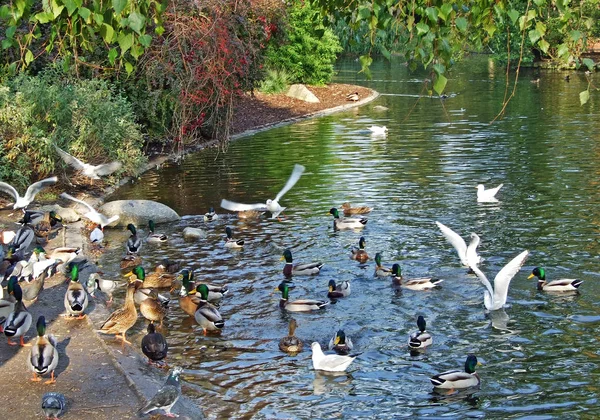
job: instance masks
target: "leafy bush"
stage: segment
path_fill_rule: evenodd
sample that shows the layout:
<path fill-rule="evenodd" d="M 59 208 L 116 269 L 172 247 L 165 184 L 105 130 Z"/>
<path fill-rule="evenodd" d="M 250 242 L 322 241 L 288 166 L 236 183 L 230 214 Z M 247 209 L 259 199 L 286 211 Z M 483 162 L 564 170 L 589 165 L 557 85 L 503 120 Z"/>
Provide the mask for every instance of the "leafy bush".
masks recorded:
<path fill-rule="evenodd" d="M 337 56 L 342 50 L 339 40 L 333 32 L 322 25 L 315 25 L 319 11 L 311 6 L 309 2 L 294 2 L 288 12 L 288 26 L 285 30 L 286 34 L 283 45 L 270 45 L 267 49 L 267 67 L 281 69 L 290 74 L 294 82 L 317 85 L 321 85 L 330 82 L 334 74 L 334 64 Z"/>
<path fill-rule="evenodd" d="M 268 93 L 281 93 L 286 91 L 292 80 L 289 74 L 285 70 L 268 69 L 264 79 L 261 83 L 259 88 L 261 92 Z"/>
<path fill-rule="evenodd" d="M 103 162 L 116 159 L 123 163 L 125 172 L 135 172 L 145 159 L 141 151 L 143 140 L 139 125 L 135 121 L 131 107 L 125 98 L 114 92 L 105 80 L 74 80 L 55 69 L 50 69 L 36 76 L 19 75 L 0 88 L 0 162 L 2 167 L 11 169 L 0 171 L 0 175 L 4 181 L 22 186 L 53 173 L 62 162 L 52 147 L 53 143 L 85 161 L 94 162 Z"/>

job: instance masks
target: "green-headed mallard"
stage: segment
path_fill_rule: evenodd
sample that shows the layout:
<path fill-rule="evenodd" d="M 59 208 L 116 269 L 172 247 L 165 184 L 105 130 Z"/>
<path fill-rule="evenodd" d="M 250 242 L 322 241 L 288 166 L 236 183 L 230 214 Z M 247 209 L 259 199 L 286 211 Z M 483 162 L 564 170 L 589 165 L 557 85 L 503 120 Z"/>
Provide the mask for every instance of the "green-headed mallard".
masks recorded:
<path fill-rule="evenodd" d="M 151 273 L 147 274 L 146 273 L 142 266 L 137 265 L 131 272 L 125 275 L 128 276 L 135 275 L 137 279 L 142 280 L 143 284 L 140 286 L 143 288 L 171 288 L 175 275 L 172 274 L 165 271 L 161 266 L 157 266 L 156 271 Z"/>
<path fill-rule="evenodd" d="M 286 249 L 280 259 L 286 261 L 284 266 L 283 271 L 284 276 L 289 277 L 296 275 L 311 275 L 318 274 L 323 265 L 323 262 L 315 262 L 311 263 L 299 264 L 294 265 L 291 250 Z"/>
<path fill-rule="evenodd" d="M 349 296 L 351 292 L 350 282 L 346 281 L 343 281 L 337 284 L 336 284 L 335 280 L 331 279 L 328 284 L 328 292 L 327 297 L 331 299 L 335 299 Z"/>
<path fill-rule="evenodd" d="M 478 386 L 480 385 L 480 379 L 476 371 L 476 366 L 479 364 L 475 355 L 471 354 L 466 359 L 464 371 L 456 370 L 447 371 L 434 376 L 430 378 L 431 383 L 433 384 L 435 388 L 452 390 L 459 389 L 463 389 Z"/>
<path fill-rule="evenodd" d="M 351 339 L 345 333 L 341 328 L 331 339 L 329 343 L 329 350 L 332 350 L 341 355 L 348 355 L 353 348 L 353 344 Z"/>
<path fill-rule="evenodd" d="M 22 291 L 20 286 L 17 282 L 13 282 L 12 291 L 16 302 L 12 312 L 8 316 L 4 326 L 4 332 L 7 337 L 7 341 L 9 345 L 18 345 L 15 343 L 11 342 L 11 337 L 20 337 L 20 346 L 27 346 L 24 342 L 24 335 L 29 329 L 32 322 L 32 316 L 25 306 L 22 301 Z"/>
<path fill-rule="evenodd" d="M 279 304 L 280 308 L 293 312 L 302 312 L 313 311 L 321 309 L 330 303 L 329 301 L 325 301 L 309 299 L 296 300 L 291 302 L 289 300 L 289 289 L 288 285 L 283 281 L 274 291 L 280 291 L 282 295 Z"/>
<path fill-rule="evenodd" d="M 295 335 L 295 331 L 297 327 L 297 323 L 295 319 L 291 318 L 289 322 L 289 328 L 288 335 L 280 339 L 279 343 L 279 347 L 281 351 L 288 353 L 297 354 L 302 350 L 303 346 L 302 341 L 298 339 Z"/>
<path fill-rule="evenodd" d="M 126 248 L 127 254 L 139 254 L 142 246 L 142 240 L 137 235 L 137 231 L 135 225 L 131 223 L 127 224 L 127 229 L 132 233 L 126 242 Z"/>
<path fill-rule="evenodd" d="M 344 372 L 357 356 L 340 355 L 336 354 L 332 355 L 325 355 L 322 350 L 320 344 L 316 342 L 311 343 L 313 368 L 316 370 L 320 370 L 332 372 Z"/>
<path fill-rule="evenodd" d="M 77 264 L 72 264 L 70 274 L 71 279 L 64 298 L 64 305 L 68 316 L 75 317 L 82 320 L 85 316 L 85 310 L 88 305 L 88 298 L 86 290 L 79 281 L 79 268 Z"/>
<path fill-rule="evenodd" d="M 13 206 L 14 209 L 25 209 L 33 201 L 35 197 L 42 189 L 46 187 L 54 184 L 57 182 L 58 178 L 54 176 L 34 183 L 29 186 L 26 191 L 25 196 L 21 197 L 18 193 L 15 188 L 8 184 L 4 182 L 0 182 L 0 190 L 10 195 L 14 198 L 15 202 Z"/>
<path fill-rule="evenodd" d="M 360 237 L 359 242 L 359 247 L 357 248 L 352 247 L 350 258 L 364 264 L 368 261 L 369 257 L 368 253 L 365 251 L 366 241 L 364 237 Z"/>
<path fill-rule="evenodd" d="M 127 330 L 134 326 L 137 320 L 137 312 L 133 297 L 135 290 L 135 282 L 131 282 L 128 286 L 124 305 L 112 313 L 102 325 L 98 332 L 109 334 L 115 334 L 118 338 L 120 333 L 124 343 L 132 344 L 125 337 Z"/>
<path fill-rule="evenodd" d="M 334 223 L 333 221 L 334 230 L 360 229 L 364 228 L 369 219 L 363 218 L 358 219 L 356 218 L 349 218 L 343 217 L 345 218 L 340 217 L 339 212 L 337 208 L 330 208 L 329 214 L 334 215 Z"/>
<path fill-rule="evenodd" d="M 225 246 L 228 248 L 242 248 L 244 244 L 244 240 L 242 239 L 235 240 L 233 237 L 232 231 L 230 227 L 226 227 L 226 239 Z"/>
<path fill-rule="evenodd" d="M 196 288 L 195 284 L 189 281 L 186 282 L 184 281 L 181 291 L 180 290 L 179 304 L 181 308 L 184 312 L 190 316 L 194 317 L 199 303 L 200 297 L 196 293 Z"/>
<path fill-rule="evenodd" d="M 570 292 L 577 291 L 579 287 L 583 282 L 583 280 L 575 279 L 559 279 L 548 282 L 546 280 L 545 273 L 545 269 L 541 267 L 536 267 L 528 277 L 529 280 L 534 277 L 538 277 L 537 288 L 539 290 L 549 292 Z"/>
<path fill-rule="evenodd" d="M 378 277 L 384 277 L 391 276 L 393 271 L 389 268 L 382 266 L 381 261 L 381 255 L 380 253 L 376 253 L 374 260 L 375 259 L 376 266 L 374 275 Z"/>
<path fill-rule="evenodd" d="M 352 207 L 350 203 L 348 202 L 344 202 L 341 207 L 345 216 L 350 216 L 360 214 L 365 214 L 370 213 L 373 209 L 372 207 L 364 206 L 362 206 Z"/>
<path fill-rule="evenodd" d="M 433 288 L 439 285 L 443 281 L 442 279 L 432 278 L 431 277 L 425 278 L 404 279 L 401 273 L 400 265 L 396 263 L 392 267 L 392 283 L 398 286 L 412 290 L 425 290 Z"/>
<path fill-rule="evenodd" d="M 46 324 L 44 316 L 39 316 L 36 325 L 38 336 L 35 343 L 31 348 L 28 360 L 28 364 L 33 374 L 32 381 L 38 382 L 41 381 L 40 375 L 50 374 L 51 378 L 44 383 L 49 384 L 55 383 L 54 372 L 59 360 L 59 355 L 56 348 L 57 344 L 55 338 L 51 335 L 46 335 Z"/>
<path fill-rule="evenodd" d="M 218 220 L 218 213 L 217 215 L 213 207 L 210 207 L 208 212 L 204 214 L 204 221 L 207 222 L 211 222 L 217 220 Z"/>
<path fill-rule="evenodd" d="M 147 334 L 142 338 L 141 347 L 143 354 L 147 356 L 150 363 L 157 363 L 166 358 L 168 350 L 168 344 L 164 336 L 160 333 L 156 332 L 154 324 L 150 323 L 147 328 Z"/>
<path fill-rule="evenodd" d="M 168 239 L 167 235 L 158 233 L 155 232 L 155 224 L 153 220 L 149 220 L 148 223 L 149 232 L 147 238 L 146 237 L 147 242 L 156 243 L 162 243 L 167 241 Z"/>
<path fill-rule="evenodd" d="M 167 313 L 167 309 L 168 301 L 164 302 L 159 302 L 158 296 L 156 292 L 151 290 L 147 295 L 147 298 L 143 300 L 140 304 L 140 312 L 145 318 L 151 322 L 159 322 L 162 327 L 163 320 Z"/>
<path fill-rule="evenodd" d="M 104 293 L 108 295 L 108 299 L 107 304 L 111 304 L 113 300 L 113 292 L 117 289 L 126 285 L 126 282 L 117 280 L 107 279 L 100 277 L 100 273 L 91 273 L 88 278 L 86 285 L 87 292 L 94 298 L 95 290 L 99 290 Z"/>
<path fill-rule="evenodd" d="M 410 334 L 408 341 L 408 345 L 411 350 L 415 350 L 424 349 L 432 344 L 433 340 L 431 334 L 426 331 L 426 322 L 423 316 L 419 315 L 417 319 L 417 325 L 419 330 Z"/>
<path fill-rule="evenodd" d="M 193 295 L 196 291 L 196 287 L 200 284 L 195 282 L 194 275 L 194 270 L 183 269 L 179 274 L 178 279 L 181 278 L 182 282 L 180 295 L 184 297 L 184 294 Z M 226 285 L 218 285 L 206 283 L 201 283 L 206 285 L 209 291 L 208 296 L 208 302 L 214 302 L 218 301 L 224 297 L 229 291 L 228 286 Z M 189 284 L 192 287 L 188 287 Z"/>
<path fill-rule="evenodd" d="M 204 331 L 204 335 L 206 335 L 207 331 L 220 331 L 224 326 L 224 322 L 218 310 L 211 304 L 207 300 L 209 291 L 207 286 L 201 283 L 196 290 L 200 294 L 200 298 L 197 309 L 194 316 L 196 321 Z"/>

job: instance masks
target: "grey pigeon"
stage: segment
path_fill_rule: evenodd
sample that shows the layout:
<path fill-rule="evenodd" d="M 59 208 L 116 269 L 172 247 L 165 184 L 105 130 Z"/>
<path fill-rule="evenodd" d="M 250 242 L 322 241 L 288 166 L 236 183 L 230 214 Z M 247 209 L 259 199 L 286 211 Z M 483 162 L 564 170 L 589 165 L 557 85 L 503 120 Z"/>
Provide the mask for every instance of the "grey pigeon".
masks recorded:
<path fill-rule="evenodd" d="M 59 417 L 63 412 L 66 405 L 66 401 L 64 395 L 60 393 L 50 392 L 46 393 L 42 396 L 42 409 L 47 419 L 55 419 Z"/>
<path fill-rule="evenodd" d="M 147 405 L 142 408 L 138 411 L 138 415 L 142 416 L 154 410 L 164 410 L 166 416 L 171 417 L 179 417 L 175 414 L 170 413 L 171 409 L 181 395 L 181 390 L 180 375 L 183 370 L 181 367 L 174 367 L 171 371 L 165 383 L 150 400 Z"/>

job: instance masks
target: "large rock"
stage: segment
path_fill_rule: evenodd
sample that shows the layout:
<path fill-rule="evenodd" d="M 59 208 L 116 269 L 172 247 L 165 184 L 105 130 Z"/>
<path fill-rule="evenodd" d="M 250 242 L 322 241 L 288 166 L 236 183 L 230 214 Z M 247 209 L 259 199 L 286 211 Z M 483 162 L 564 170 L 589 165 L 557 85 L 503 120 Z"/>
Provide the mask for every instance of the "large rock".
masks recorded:
<path fill-rule="evenodd" d="M 183 235 L 185 239 L 191 240 L 195 240 L 204 238 L 208 235 L 207 234 L 204 230 L 197 228 L 190 227 L 186 227 L 183 231 Z"/>
<path fill-rule="evenodd" d="M 147 225 L 151 218 L 156 224 L 176 221 L 180 220 L 180 216 L 171 208 L 161 203 L 150 200 L 118 200 L 106 203 L 100 207 L 99 212 L 109 217 L 113 215 L 119 215 L 119 218 L 115 226 L 125 226 L 131 222 L 138 227 Z"/>
<path fill-rule="evenodd" d="M 311 103 L 319 103 L 320 101 L 305 85 L 301 84 L 295 84 L 291 85 L 286 95 L 290 97 Z"/>
<path fill-rule="evenodd" d="M 68 223 L 73 223 L 79 221 L 81 218 L 79 214 L 75 210 L 71 208 L 65 208 L 55 204 L 52 205 L 45 205 L 40 207 L 36 210 L 47 212 L 51 211 L 55 211 L 63 220 L 63 222 Z"/>

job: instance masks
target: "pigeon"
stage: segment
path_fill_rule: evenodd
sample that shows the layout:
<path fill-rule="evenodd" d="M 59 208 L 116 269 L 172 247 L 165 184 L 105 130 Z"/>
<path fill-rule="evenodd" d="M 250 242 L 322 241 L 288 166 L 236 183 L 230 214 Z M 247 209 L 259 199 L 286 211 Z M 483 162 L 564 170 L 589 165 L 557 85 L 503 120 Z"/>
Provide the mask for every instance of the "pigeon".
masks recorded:
<path fill-rule="evenodd" d="M 65 163 L 80 171 L 85 176 L 93 180 L 98 179 L 102 176 L 106 176 L 120 169 L 122 166 L 121 162 L 116 161 L 109 163 L 97 165 L 96 166 L 85 163 L 71 155 L 54 144 L 55 148 Z"/>
<path fill-rule="evenodd" d="M 119 219 L 118 215 L 113 216 L 109 218 L 102 214 L 97 211 L 87 203 L 81 200 L 77 199 L 66 193 L 61 193 L 60 197 L 71 200 L 83 205 L 90 210 L 83 215 L 98 226 L 99 224 L 102 229 L 107 225 Z"/>
<path fill-rule="evenodd" d="M 57 182 L 58 178 L 54 176 L 34 183 L 29 186 L 26 191 L 25 196 L 21 197 L 18 193 L 15 188 L 8 184 L 4 182 L 0 182 L 0 190 L 11 195 L 14 198 L 15 202 L 13 206 L 14 209 L 25 209 L 34 199 L 37 194 L 44 188 Z"/>
<path fill-rule="evenodd" d="M 144 415 L 155 410 L 164 410 L 166 417 L 174 417 L 178 416 L 169 412 L 181 395 L 181 390 L 180 375 L 183 370 L 181 367 L 174 367 L 171 371 L 165 383 L 143 408 L 138 411 L 138 415 Z"/>
<path fill-rule="evenodd" d="M 287 192 L 295 185 L 305 170 L 304 166 L 296 164 L 292 173 L 286 184 L 273 200 L 268 199 L 265 204 L 245 204 L 237 203 L 224 199 L 221 202 L 221 207 L 231 211 L 235 211 L 237 212 L 249 210 L 257 210 L 262 211 L 269 210 L 272 214 L 272 218 L 277 218 L 281 212 L 285 210 L 285 207 L 280 206 L 279 201 L 283 196 Z"/>
<path fill-rule="evenodd" d="M 47 419 L 56 419 L 61 416 L 64 410 L 66 405 L 66 401 L 64 395 L 60 393 L 54 392 L 47 392 L 42 397 L 42 409 Z"/>

